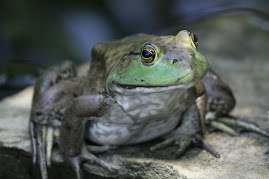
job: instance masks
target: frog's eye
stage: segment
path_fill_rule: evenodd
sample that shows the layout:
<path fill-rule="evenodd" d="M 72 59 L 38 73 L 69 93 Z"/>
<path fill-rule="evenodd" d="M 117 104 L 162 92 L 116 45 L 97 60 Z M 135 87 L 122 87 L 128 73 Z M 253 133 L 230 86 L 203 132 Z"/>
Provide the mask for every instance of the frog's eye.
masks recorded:
<path fill-rule="evenodd" d="M 196 35 L 192 33 L 191 32 L 191 37 L 193 42 L 196 47 L 198 46 L 198 39 L 197 35 Z"/>
<path fill-rule="evenodd" d="M 141 50 L 141 55 L 143 63 L 148 64 L 152 64 L 154 60 L 156 55 L 156 51 L 153 47 L 152 45 L 148 44 L 143 48 Z"/>

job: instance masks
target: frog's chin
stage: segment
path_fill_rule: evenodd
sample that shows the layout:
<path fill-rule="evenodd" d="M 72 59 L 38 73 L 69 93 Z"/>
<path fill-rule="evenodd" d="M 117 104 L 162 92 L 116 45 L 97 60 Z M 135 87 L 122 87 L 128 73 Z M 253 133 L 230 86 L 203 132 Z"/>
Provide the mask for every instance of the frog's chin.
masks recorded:
<path fill-rule="evenodd" d="M 148 93 L 161 92 L 168 91 L 176 89 L 181 90 L 179 89 L 185 90 L 194 86 L 198 83 L 198 82 L 199 81 L 187 84 L 182 84 L 166 86 L 150 86 L 128 85 L 117 83 L 116 81 L 112 81 L 107 87 L 107 88 L 110 92 L 127 93 Z"/>

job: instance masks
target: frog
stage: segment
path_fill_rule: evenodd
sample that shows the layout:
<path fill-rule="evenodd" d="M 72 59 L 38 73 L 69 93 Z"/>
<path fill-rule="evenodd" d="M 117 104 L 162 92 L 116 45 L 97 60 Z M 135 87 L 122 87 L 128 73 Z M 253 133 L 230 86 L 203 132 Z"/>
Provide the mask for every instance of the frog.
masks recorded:
<path fill-rule="evenodd" d="M 33 164 L 39 163 L 42 179 L 48 178 L 47 168 L 51 165 L 52 152 L 54 147 L 54 142 L 58 145 L 65 160 L 74 170 L 78 179 L 82 179 L 81 166 L 85 163 L 98 165 L 111 172 L 118 172 L 116 167 L 98 158 L 94 153 L 103 152 L 127 145 L 136 145 L 158 139 L 159 143 L 153 145 L 149 150 L 154 151 L 175 145 L 179 146 L 173 157 L 178 158 L 193 146 L 200 147 L 218 159 L 221 155 L 209 144 L 204 139 L 204 135 L 207 131 L 207 127 L 221 130 L 232 135 L 237 135 L 235 128 L 242 128 L 259 133 L 268 137 L 268 132 L 249 122 L 236 119 L 229 115 L 230 111 L 235 107 L 235 98 L 230 88 L 209 66 L 207 59 L 197 50 L 198 44 L 198 38 L 195 34 L 182 29 L 176 35 L 158 36 L 147 34 L 136 34 L 119 40 L 97 43 L 92 50 L 92 57 L 88 73 L 80 74 L 74 64 L 68 61 L 50 68 L 38 79 L 35 86 L 30 117 L 30 133 L 32 142 Z M 90 140 L 94 145 L 85 142 Z"/>

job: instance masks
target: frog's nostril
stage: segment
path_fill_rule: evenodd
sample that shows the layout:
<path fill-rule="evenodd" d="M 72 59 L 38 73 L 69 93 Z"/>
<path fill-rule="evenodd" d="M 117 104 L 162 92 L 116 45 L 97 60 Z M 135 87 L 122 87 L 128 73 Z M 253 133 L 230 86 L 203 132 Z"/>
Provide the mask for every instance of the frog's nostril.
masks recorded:
<path fill-rule="evenodd" d="M 173 59 L 173 64 L 178 63 L 179 63 L 183 60 L 180 58 L 176 59 Z"/>
<path fill-rule="evenodd" d="M 173 59 L 173 64 L 178 62 L 180 60 L 176 59 Z"/>

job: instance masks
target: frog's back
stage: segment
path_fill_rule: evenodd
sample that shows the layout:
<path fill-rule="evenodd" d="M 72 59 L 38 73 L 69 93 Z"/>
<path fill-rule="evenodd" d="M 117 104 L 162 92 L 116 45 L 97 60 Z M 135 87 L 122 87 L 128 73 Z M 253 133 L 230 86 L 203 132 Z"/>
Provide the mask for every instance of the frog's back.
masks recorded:
<path fill-rule="evenodd" d="M 142 43 L 155 36 L 151 35 L 141 33 L 118 40 L 112 41 L 102 42 L 95 45 L 92 50 L 92 56 L 90 68 L 88 75 L 89 77 L 89 87 L 88 91 L 91 91 L 88 93 L 100 93 L 104 92 L 104 88 L 106 79 L 110 73 L 119 63 L 119 62 L 124 55 L 131 54 L 135 54 L 139 53 L 140 47 Z"/>

